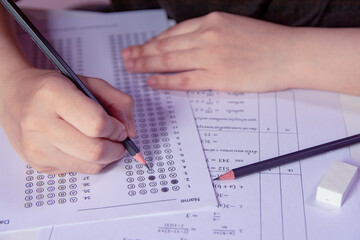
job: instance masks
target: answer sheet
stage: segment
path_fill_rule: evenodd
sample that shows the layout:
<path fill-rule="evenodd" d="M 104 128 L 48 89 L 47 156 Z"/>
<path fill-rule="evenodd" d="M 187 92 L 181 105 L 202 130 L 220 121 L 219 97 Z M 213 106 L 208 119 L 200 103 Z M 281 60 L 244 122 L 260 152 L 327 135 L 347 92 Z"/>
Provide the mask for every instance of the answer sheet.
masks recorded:
<path fill-rule="evenodd" d="M 116 239 L 131 240 L 166 239 L 191 240 L 204 239 L 220 240 L 243 239 L 308 239 L 312 240 L 323 239 L 358 239 L 360 235 L 360 204 L 358 190 L 354 187 L 341 208 L 333 208 L 315 202 L 315 190 L 333 159 L 352 163 L 348 148 L 339 150 L 232 181 L 214 182 L 214 187 L 219 203 L 218 207 L 199 211 L 191 211 L 184 213 L 153 215 L 149 217 L 139 217 L 123 220 L 108 221 L 70 226 L 59 226 L 43 229 L 38 240 L 83 239 Z M 258 94 L 224 93 L 214 91 L 190 92 L 188 94 L 212 177 L 215 177 L 233 168 L 330 141 L 346 136 L 343 118 L 338 94 L 315 91 L 291 90 L 279 92 Z M 359 185 L 358 180 L 353 185 Z"/>
<path fill-rule="evenodd" d="M 110 165 L 97 175 L 80 174 L 73 172 L 65 174 L 44 174 L 33 169 L 22 160 L 13 150 L 2 131 L 0 133 L 0 150 L 1 154 L 0 169 L 0 232 L 62 224 L 69 224 L 165 212 L 172 212 L 216 206 L 217 202 L 189 101 L 185 92 L 158 91 L 150 88 L 144 84 L 145 75 L 135 74 L 130 76 L 120 63 L 120 50 L 127 45 L 137 44 L 146 40 L 164 30 L 167 25 L 166 17 L 163 11 L 145 11 L 130 14 L 126 13 L 114 17 L 100 18 L 83 16 L 80 21 L 73 21 L 71 14 L 57 15 L 34 15 L 40 20 L 36 24 L 77 74 L 103 78 L 115 86 L 132 95 L 136 103 L 135 118 L 138 134 L 133 140 L 140 148 L 146 160 L 152 169 L 148 170 L 128 155 L 120 161 Z M 37 67 L 54 69 L 51 64 L 26 34 L 19 32 L 21 43 L 28 57 Z"/>

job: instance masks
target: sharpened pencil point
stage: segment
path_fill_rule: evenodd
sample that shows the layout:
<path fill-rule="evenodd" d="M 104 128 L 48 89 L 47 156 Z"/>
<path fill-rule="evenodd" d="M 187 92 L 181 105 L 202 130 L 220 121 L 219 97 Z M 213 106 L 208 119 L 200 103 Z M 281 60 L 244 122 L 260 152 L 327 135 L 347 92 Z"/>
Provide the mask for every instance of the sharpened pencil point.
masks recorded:
<path fill-rule="evenodd" d="M 147 164 L 141 152 L 138 152 L 137 154 L 132 157 L 137 160 L 137 161 L 143 165 L 147 165 Z"/>
<path fill-rule="evenodd" d="M 218 177 L 219 180 L 234 180 L 235 178 L 234 172 L 231 170 L 223 174 Z"/>
<path fill-rule="evenodd" d="M 213 180 L 213 181 L 220 180 L 220 178 L 218 177 L 214 179 Z"/>
<path fill-rule="evenodd" d="M 152 170 L 151 169 L 148 164 L 145 164 L 145 166 L 146 166 L 148 170 Z"/>

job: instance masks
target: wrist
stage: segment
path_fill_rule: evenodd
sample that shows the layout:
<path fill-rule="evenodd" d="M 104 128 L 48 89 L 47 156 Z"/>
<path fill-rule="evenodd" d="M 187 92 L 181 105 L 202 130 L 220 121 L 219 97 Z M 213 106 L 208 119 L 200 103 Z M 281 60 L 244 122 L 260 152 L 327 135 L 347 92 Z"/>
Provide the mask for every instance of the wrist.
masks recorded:
<path fill-rule="evenodd" d="M 319 53 L 317 53 L 318 47 L 316 42 L 312 39 L 313 31 L 317 30 L 313 28 L 298 28 L 294 28 L 293 31 L 291 47 L 289 50 L 289 62 L 288 66 L 289 78 L 287 79 L 289 88 L 306 88 L 304 89 L 312 88 L 316 88 L 317 81 L 313 79 L 318 78 L 319 65 L 318 63 Z"/>
<path fill-rule="evenodd" d="M 280 31 L 276 33 L 277 38 L 276 38 L 274 46 L 274 57 L 273 61 L 276 63 L 274 65 L 276 69 L 274 72 L 275 76 L 274 77 L 275 83 L 276 85 L 275 90 L 283 90 L 293 88 L 297 88 L 294 79 L 297 75 L 298 70 L 296 68 L 297 58 L 296 53 L 294 47 L 296 40 L 295 33 L 297 28 L 292 27 L 282 26 Z"/>
<path fill-rule="evenodd" d="M 290 50 L 290 55 L 288 69 L 289 73 L 288 84 L 290 88 L 300 88 L 326 90 L 359 95 L 360 91 L 360 70 L 357 63 L 360 62 L 360 51 L 358 47 L 358 43 L 360 39 L 359 29 L 312 28 L 294 28 L 293 35 L 292 46 Z"/>

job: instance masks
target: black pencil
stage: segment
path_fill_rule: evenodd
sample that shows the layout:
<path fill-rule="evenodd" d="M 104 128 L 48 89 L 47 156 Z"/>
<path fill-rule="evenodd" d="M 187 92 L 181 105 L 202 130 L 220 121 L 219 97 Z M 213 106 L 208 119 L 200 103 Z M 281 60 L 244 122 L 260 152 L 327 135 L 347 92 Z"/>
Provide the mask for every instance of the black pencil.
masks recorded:
<path fill-rule="evenodd" d="M 37 45 L 44 53 L 55 66 L 59 69 L 61 73 L 73 82 L 79 90 L 80 90 L 87 96 L 103 107 L 106 112 L 106 110 L 87 88 L 69 66 L 62 58 L 53 47 L 39 31 L 13 1 L 9 0 L 0 0 L 3 5 L 9 12 L 24 30 L 29 34 L 32 39 Z M 149 169 L 149 167 L 146 162 L 138 147 L 132 142 L 130 138 L 126 138 L 122 143 L 122 144 L 130 154 L 132 156 L 139 162 L 144 165 Z"/>
<path fill-rule="evenodd" d="M 276 157 L 266 160 L 258 162 L 241 167 L 233 169 L 225 173 L 214 179 L 215 180 L 231 180 L 254 173 L 269 169 L 297 161 L 334 150 L 352 145 L 360 142 L 360 134 L 340 139 L 330 142 L 319 145 L 294 152 Z"/>

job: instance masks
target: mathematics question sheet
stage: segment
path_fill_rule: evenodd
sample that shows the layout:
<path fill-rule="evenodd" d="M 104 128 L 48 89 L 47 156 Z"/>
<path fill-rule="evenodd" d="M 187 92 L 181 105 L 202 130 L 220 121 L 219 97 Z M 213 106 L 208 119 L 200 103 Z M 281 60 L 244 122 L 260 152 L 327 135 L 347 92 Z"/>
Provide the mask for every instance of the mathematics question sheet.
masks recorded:
<path fill-rule="evenodd" d="M 354 187 L 341 208 L 334 208 L 316 202 L 315 197 L 316 188 L 332 161 L 336 160 L 352 163 L 348 148 L 339 150 L 251 175 L 233 181 L 216 181 L 213 186 L 219 203 L 215 208 L 171 214 L 166 213 L 157 215 L 68 226 L 56 226 L 43 229 L 38 240 L 57 240 L 70 238 L 81 239 L 135 239 L 139 240 L 156 239 L 177 239 L 181 240 L 204 239 L 224 240 L 237 239 L 311 239 L 357 239 L 360 234 L 360 209 L 358 188 Z M 338 94 L 307 90 L 290 90 L 278 92 L 257 94 L 235 93 L 224 93 L 213 91 L 201 91 L 187 92 L 211 174 L 213 178 L 233 168 L 249 164 L 344 137 L 346 133 Z M 114 60 L 114 69 L 121 68 L 122 63 L 119 58 Z M 137 77 L 137 74 L 128 74 L 129 78 Z M 354 185 L 359 184 L 357 179 Z"/>
<path fill-rule="evenodd" d="M 190 104 L 186 92 L 174 92 L 153 90 L 144 84 L 144 75 L 134 75 L 130 77 L 119 64 L 120 50 L 125 46 L 142 42 L 166 29 L 167 21 L 163 11 L 146 11 L 133 14 L 123 14 L 116 19 L 104 18 L 102 22 L 95 18 L 82 18 L 83 22 L 79 21 L 72 21 L 71 14 L 58 18 L 54 16 L 51 21 L 40 21 L 38 27 L 49 39 L 60 54 L 69 64 L 77 74 L 99 77 L 108 81 L 113 85 L 132 95 L 136 103 L 135 118 L 138 134 L 133 140 L 140 148 L 147 162 L 153 168 L 149 170 L 137 162 L 128 154 L 121 160 L 105 168 L 100 174 L 92 175 L 73 172 L 61 174 L 43 174 L 25 163 L 14 151 L 1 130 L 0 133 L 0 150 L 1 154 L 0 169 L 0 232 L 62 224 L 69 224 L 166 212 L 173 212 L 217 206 L 217 202 Z M 21 45 L 31 62 L 39 68 L 55 69 L 26 34 L 19 32 Z"/>

